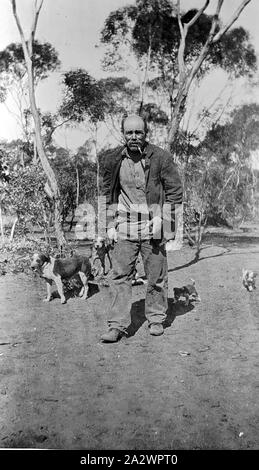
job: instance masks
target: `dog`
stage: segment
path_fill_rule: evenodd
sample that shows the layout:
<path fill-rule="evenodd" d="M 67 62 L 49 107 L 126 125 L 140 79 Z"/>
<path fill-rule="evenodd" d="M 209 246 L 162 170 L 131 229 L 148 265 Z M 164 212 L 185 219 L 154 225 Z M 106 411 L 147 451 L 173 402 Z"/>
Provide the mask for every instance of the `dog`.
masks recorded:
<path fill-rule="evenodd" d="M 45 279 L 47 288 L 47 296 L 43 301 L 49 302 L 51 299 L 51 286 L 54 280 L 61 299 L 61 304 L 66 304 L 66 299 L 64 293 L 63 280 L 67 280 L 78 273 L 83 285 L 79 295 L 82 299 L 86 300 L 88 293 L 88 281 L 93 278 L 92 269 L 92 260 L 88 257 L 79 255 L 75 255 L 70 258 L 58 259 L 39 253 L 34 253 L 31 264 L 31 269 L 39 273 L 42 278 Z"/>
<path fill-rule="evenodd" d="M 242 271 L 242 280 L 243 286 L 249 291 L 253 291 L 255 288 L 256 290 L 255 282 L 256 276 L 257 278 L 257 274 L 256 272 L 247 270 L 243 268 Z"/>
<path fill-rule="evenodd" d="M 201 301 L 201 299 L 196 289 L 195 285 L 195 281 L 191 278 L 192 283 L 184 286 L 180 288 L 174 288 L 174 296 L 175 302 L 178 302 L 180 298 L 184 298 L 185 305 L 188 306 L 191 300 L 192 301 Z"/>
<path fill-rule="evenodd" d="M 113 248 L 111 244 L 109 244 L 107 240 L 99 237 L 98 237 L 94 240 L 92 248 L 92 252 L 93 268 L 95 272 L 96 273 L 94 274 L 99 276 L 103 274 L 106 275 L 110 269 L 112 269 L 112 266 L 111 251 Z M 107 272 L 106 269 L 106 258 L 108 259 L 109 263 L 109 269 Z M 101 266 L 98 268 L 96 261 L 100 260 L 99 261 Z"/>

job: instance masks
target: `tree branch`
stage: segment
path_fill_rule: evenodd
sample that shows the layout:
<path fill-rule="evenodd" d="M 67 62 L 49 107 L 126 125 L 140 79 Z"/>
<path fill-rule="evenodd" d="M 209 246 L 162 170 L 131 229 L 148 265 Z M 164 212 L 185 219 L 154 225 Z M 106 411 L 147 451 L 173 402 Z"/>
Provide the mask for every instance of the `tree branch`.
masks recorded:
<path fill-rule="evenodd" d="M 170 150 L 176 135 L 179 129 L 180 123 L 183 115 L 187 97 L 192 81 L 197 74 L 202 64 L 205 59 L 212 44 L 219 40 L 222 36 L 231 26 L 239 16 L 245 7 L 251 0 L 244 0 L 225 27 L 222 27 L 219 32 L 217 32 L 219 21 L 219 13 L 225 0 L 218 0 L 215 13 L 212 18 L 210 30 L 206 40 L 202 47 L 198 55 L 187 74 L 185 70 L 184 54 L 185 46 L 185 38 L 189 28 L 194 22 L 193 20 L 198 18 L 207 6 L 208 0 L 204 5 L 189 23 L 181 24 L 179 16 L 180 0 L 177 0 L 178 18 L 179 27 L 181 32 L 181 36 L 180 45 L 178 51 L 179 79 L 179 86 L 175 101 L 174 109 L 170 129 L 168 135 L 168 141 L 167 148 Z"/>
<path fill-rule="evenodd" d="M 217 9 L 212 21 L 210 31 L 207 39 L 196 61 L 195 61 L 188 78 L 187 89 L 188 90 L 191 83 L 193 79 L 196 75 L 206 56 L 208 51 L 209 47 L 213 41 L 215 32 L 219 21 L 219 13 L 221 8 L 224 1 L 225 0 L 218 0 Z M 249 0 L 244 0 L 247 1 L 251 1 Z"/>
<path fill-rule="evenodd" d="M 229 29 L 233 24 L 239 17 L 241 13 L 248 3 L 250 3 L 251 0 L 244 0 L 237 10 L 234 13 L 227 24 L 221 28 L 219 32 L 215 35 L 213 39 L 213 43 L 214 43 L 221 39 L 221 38 Z"/>
<path fill-rule="evenodd" d="M 224 2 L 224 0 L 218 0 L 218 2 L 215 15 L 218 16 L 222 7 L 222 6 Z"/>
<path fill-rule="evenodd" d="M 66 123 L 70 121 L 71 119 L 72 118 L 67 118 L 69 119 L 66 119 L 52 128 L 48 134 L 47 132 L 46 142 L 44 143 L 49 144 L 51 142 L 52 136 L 57 129 L 62 126 Z"/>
<path fill-rule="evenodd" d="M 180 45 L 178 51 L 178 63 L 180 75 L 182 75 L 183 77 L 185 66 L 184 59 L 184 55 L 186 40 L 186 38 L 189 28 L 195 24 L 195 23 L 206 9 L 208 6 L 210 2 L 210 0 L 206 0 L 205 3 L 201 9 L 197 11 L 197 12 L 191 20 L 183 25 L 181 18 L 180 9 L 180 0 L 177 0 L 177 13 L 178 23 L 180 31 L 181 37 Z M 219 0 L 219 3 L 224 1 L 223 0 Z"/>
<path fill-rule="evenodd" d="M 180 9 L 180 0 L 177 0 L 177 15 L 181 38 L 177 56 L 178 60 L 178 64 L 180 77 L 183 75 L 185 67 L 184 56 L 185 46 L 186 32 L 187 34 L 186 28 L 184 28 L 181 20 Z"/>
<path fill-rule="evenodd" d="M 40 3 L 38 7 L 37 6 L 37 0 L 35 0 L 35 12 L 33 21 L 31 31 L 31 39 L 33 43 L 36 31 L 38 20 L 38 19 L 43 3 L 44 0 L 40 0 Z"/>
<path fill-rule="evenodd" d="M 179 28 L 181 33 L 181 38 L 183 34 L 183 27 L 181 19 L 180 10 L 180 0 L 177 0 L 177 15 Z"/>
<path fill-rule="evenodd" d="M 140 86 L 141 90 L 140 93 L 140 97 L 139 114 L 141 114 L 142 108 L 143 110 L 145 95 L 146 91 L 146 87 L 149 69 L 150 67 L 150 63 L 152 48 L 152 43 L 151 24 L 149 27 L 149 44 L 147 56 L 145 69 L 144 72 L 144 76 L 142 82 Z"/>
<path fill-rule="evenodd" d="M 193 18 L 187 23 L 186 22 L 186 26 L 188 27 L 188 30 L 199 18 L 208 6 L 210 1 L 211 0 L 206 0 L 204 6 L 198 11 L 197 12 Z"/>
<path fill-rule="evenodd" d="M 222 88 L 215 98 L 207 108 L 206 110 L 209 114 L 209 118 L 211 122 L 212 121 L 211 116 L 212 116 L 213 108 L 215 108 L 215 105 L 219 102 L 222 97 L 223 93 L 232 85 L 230 83 L 226 83 Z M 213 125 L 217 124 L 229 103 L 232 97 L 232 88 L 230 94 L 230 95 L 223 106 L 219 106 L 222 111 L 213 123 Z M 197 124 L 193 132 L 195 135 L 202 123 L 206 117 L 206 113 L 203 113 L 199 119 Z M 216 115 L 214 112 L 214 116 Z M 217 114 L 217 109 L 216 112 Z"/>
<path fill-rule="evenodd" d="M 14 17 L 19 31 L 21 37 L 22 43 L 26 49 L 27 51 L 27 46 L 24 34 L 19 18 L 17 14 L 16 5 L 16 0 L 11 0 L 12 8 Z"/>

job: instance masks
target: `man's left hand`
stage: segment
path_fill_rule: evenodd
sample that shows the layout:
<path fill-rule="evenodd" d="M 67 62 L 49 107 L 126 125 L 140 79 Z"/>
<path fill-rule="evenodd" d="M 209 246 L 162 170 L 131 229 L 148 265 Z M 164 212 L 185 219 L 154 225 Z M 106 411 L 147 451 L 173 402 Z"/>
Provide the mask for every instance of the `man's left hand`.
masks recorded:
<path fill-rule="evenodd" d="M 165 242 L 165 248 L 167 252 L 176 251 L 181 249 L 182 247 L 182 243 L 178 242 L 180 241 L 176 239 L 172 239 Z"/>

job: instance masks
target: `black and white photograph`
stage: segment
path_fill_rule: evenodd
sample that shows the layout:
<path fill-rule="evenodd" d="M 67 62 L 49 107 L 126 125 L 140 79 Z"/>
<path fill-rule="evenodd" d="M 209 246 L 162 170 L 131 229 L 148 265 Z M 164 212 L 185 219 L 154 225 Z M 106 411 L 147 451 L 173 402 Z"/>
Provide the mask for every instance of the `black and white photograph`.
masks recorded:
<path fill-rule="evenodd" d="M 182 451 L 198 451 L 192 459 L 202 451 L 254 451 L 259 449 L 259 30 L 259 1 L 253 0 L 0 0 L 0 450 L 47 450 L 80 451 L 79 464 L 113 467 L 117 464 L 178 465 Z"/>

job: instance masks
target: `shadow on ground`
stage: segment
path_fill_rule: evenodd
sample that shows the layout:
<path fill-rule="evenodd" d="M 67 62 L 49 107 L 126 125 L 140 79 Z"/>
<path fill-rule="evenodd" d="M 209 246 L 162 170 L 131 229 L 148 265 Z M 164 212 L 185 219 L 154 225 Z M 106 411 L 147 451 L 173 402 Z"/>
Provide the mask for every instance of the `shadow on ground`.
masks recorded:
<path fill-rule="evenodd" d="M 145 299 L 140 299 L 132 304 L 131 315 L 131 323 L 127 330 L 128 338 L 134 336 L 141 327 L 146 320 L 145 313 Z M 172 324 L 177 316 L 184 315 L 194 309 L 194 307 L 192 304 L 186 305 L 181 301 L 176 303 L 173 298 L 168 298 L 168 307 L 166 320 L 164 322 L 164 328 L 169 328 Z"/>

